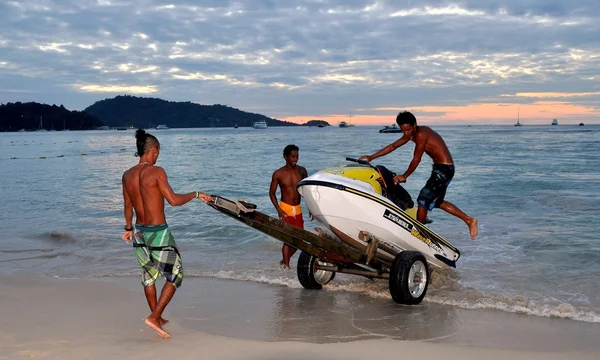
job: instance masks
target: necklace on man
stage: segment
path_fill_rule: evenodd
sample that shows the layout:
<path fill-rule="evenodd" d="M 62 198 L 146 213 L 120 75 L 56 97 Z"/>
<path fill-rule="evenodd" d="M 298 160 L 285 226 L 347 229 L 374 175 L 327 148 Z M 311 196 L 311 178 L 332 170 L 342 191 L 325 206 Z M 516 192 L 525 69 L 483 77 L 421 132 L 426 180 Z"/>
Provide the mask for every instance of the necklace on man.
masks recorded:
<path fill-rule="evenodd" d="M 143 163 L 139 163 L 138 165 L 152 165 L 148 162 L 141 162 Z"/>

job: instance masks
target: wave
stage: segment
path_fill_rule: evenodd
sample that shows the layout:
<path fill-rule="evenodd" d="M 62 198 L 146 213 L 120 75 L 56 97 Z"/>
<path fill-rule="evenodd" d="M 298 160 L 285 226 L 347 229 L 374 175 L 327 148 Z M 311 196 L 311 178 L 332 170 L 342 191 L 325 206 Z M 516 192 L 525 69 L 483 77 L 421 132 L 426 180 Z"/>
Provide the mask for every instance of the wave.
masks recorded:
<path fill-rule="evenodd" d="M 590 306 L 576 305 L 553 298 L 531 299 L 524 296 L 514 295 L 500 295 L 477 290 L 461 283 L 460 272 L 450 269 L 442 272 L 438 270 L 432 272 L 431 281 L 424 302 L 456 307 L 466 309 L 475 309 L 498 310 L 505 312 L 552 318 L 559 318 L 592 323 L 600 323 L 600 309 Z M 275 266 L 269 266 L 253 269 L 221 269 L 186 272 L 186 277 L 195 277 L 212 278 L 241 281 L 283 286 L 291 288 L 302 288 L 296 277 L 296 271 L 292 270 L 283 271 Z M 372 298 L 392 301 L 387 280 L 373 280 L 346 274 L 338 274 L 333 282 L 324 286 L 325 291 L 344 292 L 364 295 Z M 130 270 L 93 275 L 97 277 L 118 277 L 139 276 L 139 270 Z"/>
<path fill-rule="evenodd" d="M 552 299 L 533 300 L 522 296 L 503 296 L 491 294 L 475 290 L 460 284 L 455 273 L 439 275 L 434 275 L 424 302 L 436 303 L 442 305 L 459 307 L 465 309 L 480 309 L 495 310 L 544 317 L 568 319 L 578 321 L 594 323 L 600 323 L 600 309 L 590 307 L 578 306 Z M 346 277 L 339 273 L 334 282 L 324 286 L 324 289 L 331 291 L 349 292 L 362 294 L 374 298 L 392 300 L 389 292 L 387 280 L 376 280 L 358 279 L 354 276 L 350 275 Z M 250 274 L 239 274 L 233 271 L 218 270 L 195 273 L 189 276 L 206 277 L 253 282 L 285 286 L 292 288 L 301 288 L 293 270 L 293 277 L 284 276 L 276 277 L 263 274 L 258 275 Z"/>

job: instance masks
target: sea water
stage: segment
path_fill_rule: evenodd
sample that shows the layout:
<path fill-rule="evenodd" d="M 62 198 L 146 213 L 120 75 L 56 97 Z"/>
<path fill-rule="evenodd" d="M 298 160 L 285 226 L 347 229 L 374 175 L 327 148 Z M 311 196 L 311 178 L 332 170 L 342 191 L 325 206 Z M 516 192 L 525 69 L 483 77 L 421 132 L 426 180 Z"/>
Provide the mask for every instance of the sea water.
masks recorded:
<path fill-rule="evenodd" d="M 456 270 L 435 272 L 425 301 L 472 309 L 482 308 L 600 323 L 600 168 L 600 126 L 434 126 L 444 138 L 455 160 L 456 173 L 445 198 L 479 221 L 479 237 L 471 242 L 465 223 L 437 208 L 429 215 L 433 222 L 429 227 L 455 245 L 462 252 Z M 36 276 L 70 278 L 99 278 L 140 276 L 131 246 L 120 239 L 124 224 L 121 173 L 136 163 L 134 131 L 105 131 L 0 133 L 0 273 L 4 276 Z M 268 195 L 272 172 L 284 164 L 282 149 L 290 143 L 300 147 L 300 163 L 311 174 L 321 169 L 346 164 L 345 157 L 370 154 L 397 139 L 402 134 L 380 134 L 377 127 L 348 127 L 273 127 L 266 129 L 238 128 L 149 130 L 161 141 L 160 165 L 166 170 L 171 185 L 177 193 L 200 191 L 255 203 L 260 211 L 276 215 Z M 182 252 L 185 272 L 187 277 L 214 277 L 300 288 L 294 268 L 298 255 L 292 259 L 292 270 L 280 270 L 281 243 L 220 213 L 196 200 L 179 207 L 166 206 L 167 219 Z M 340 275 L 327 287 L 328 291 L 353 292 L 379 298 L 390 298 L 387 281 L 371 281 L 360 276 Z M 406 171 L 415 146 L 411 143 L 374 162 L 399 173 Z M 405 186 L 415 200 L 430 174 L 431 161 L 426 155 Z M 305 227 L 310 230 L 320 224 L 305 217 Z"/>

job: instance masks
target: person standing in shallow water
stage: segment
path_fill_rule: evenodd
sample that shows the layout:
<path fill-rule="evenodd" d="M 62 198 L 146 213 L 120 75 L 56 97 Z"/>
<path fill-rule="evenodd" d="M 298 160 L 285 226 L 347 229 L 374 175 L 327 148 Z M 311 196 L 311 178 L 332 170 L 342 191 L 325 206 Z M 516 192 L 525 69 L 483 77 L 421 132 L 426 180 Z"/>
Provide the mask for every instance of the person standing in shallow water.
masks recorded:
<path fill-rule="evenodd" d="M 137 259 L 142 269 L 142 282 L 145 294 L 151 313 L 145 320 L 146 324 L 164 338 L 169 338 L 170 334 L 162 328 L 168 321 L 162 318 L 162 313 L 172 298 L 177 288 L 181 285 L 183 278 L 182 260 L 176 243 L 167 224 L 164 211 L 164 204 L 165 198 L 171 206 L 180 206 L 194 199 L 198 199 L 205 202 L 213 200 L 210 195 L 196 191 L 185 194 L 176 194 L 169 185 L 166 172 L 162 168 L 155 165 L 160 153 L 160 144 L 157 138 L 141 129 L 137 129 L 135 137 L 137 149 L 136 155 L 140 157 L 138 164 L 125 171 L 122 177 L 125 223 L 125 230 L 121 238 L 128 243 L 133 242 L 134 251 Z M 155 282 L 161 275 L 165 277 L 166 282 L 162 289 L 160 296 L 157 301 Z M 132 223 L 134 210 L 136 215 L 135 232 Z"/>
<path fill-rule="evenodd" d="M 299 148 L 294 145 L 287 145 L 283 151 L 283 156 L 286 162 L 284 166 L 278 169 L 273 174 L 269 194 L 271 200 L 281 220 L 292 225 L 304 229 L 304 224 L 301 205 L 300 206 L 301 197 L 296 188 L 299 181 L 307 177 L 307 172 L 304 167 L 297 165 L 299 157 Z M 289 263 L 291 258 L 297 249 L 284 244 L 282 248 L 282 259 L 279 264 L 289 269 Z M 278 185 L 281 192 L 281 202 L 278 204 L 276 193 Z"/>
<path fill-rule="evenodd" d="M 383 148 L 372 155 L 363 155 L 358 159 L 364 159 L 370 162 L 374 159 L 388 154 L 410 141 L 415 142 L 415 148 L 413 158 L 404 174 L 394 176 L 394 182 L 404 182 L 414 172 L 419 164 L 424 153 L 431 157 L 433 161 L 433 167 L 431 175 L 419 195 L 417 201 L 418 205 L 417 220 L 424 224 L 428 211 L 432 211 L 435 206 L 463 220 L 469 228 L 470 236 L 473 241 L 476 237 L 478 232 L 478 224 L 477 219 L 467 215 L 452 203 L 444 200 L 447 188 L 454 175 L 454 164 L 453 159 L 443 139 L 437 132 L 426 126 L 417 126 L 416 119 L 412 113 L 405 111 L 398 114 L 396 120 L 403 133 L 402 137 L 393 143 Z"/>

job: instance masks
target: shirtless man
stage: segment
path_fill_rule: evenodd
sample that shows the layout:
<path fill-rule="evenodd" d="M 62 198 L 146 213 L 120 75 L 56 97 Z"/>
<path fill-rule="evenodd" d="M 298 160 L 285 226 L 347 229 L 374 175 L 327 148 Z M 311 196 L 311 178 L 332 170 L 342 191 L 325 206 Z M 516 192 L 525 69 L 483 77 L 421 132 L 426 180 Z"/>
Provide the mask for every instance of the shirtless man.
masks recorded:
<path fill-rule="evenodd" d="M 403 182 L 413 173 L 419 164 L 424 152 L 433 159 L 433 168 L 431 176 L 417 198 L 418 205 L 417 220 L 424 224 L 428 212 L 437 207 L 461 219 L 468 225 L 471 239 L 475 239 L 478 232 L 477 219 L 471 217 L 462 212 L 459 208 L 444 199 L 447 188 L 454 175 L 454 165 L 452 157 L 443 139 L 437 132 L 426 126 L 417 126 L 415 117 L 412 113 L 404 111 L 398 114 L 396 121 L 403 132 L 403 136 L 393 143 L 383 148 L 374 154 L 361 156 L 360 159 L 371 161 L 376 158 L 386 155 L 410 141 L 415 142 L 415 148 L 413 158 L 404 174 L 395 176 L 394 181 L 398 183 Z"/>
<path fill-rule="evenodd" d="M 181 257 L 174 239 L 168 227 L 164 212 L 164 202 L 165 198 L 171 206 L 180 206 L 194 199 L 199 199 L 206 202 L 213 199 L 208 195 L 197 191 L 185 194 L 175 194 L 168 182 L 166 173 L 161 167 L 155 166 L 160 150 L 160 145 L 157 139 L 140 128 L 136 133 L 137 154 L 140 158 L 139 163 L 131 168 L 124 172 L 122 179 L 124 204 L 124 211 L 126 224 L 122 239 L 129 243 L 133 241 L 134 252 L 142 269 L 142 282 L 147 300 L 151 313 L 145 320 L 146 324 L 164 338 L 169 338 L 170 334 L 161 327 L 168 322 L 162 318 L 163 311 L 172 298 L 176 289 L 182 284 L 183 274 Z M 163 275 L 166 281 L 158 301 L 154 282 Z M 134 209 L 136 217 L 135 234 L 132 223 Z"/>
<path fill-rule="evenodd" d="M 287 145 L 283 151 L 283 156 L 286 162 L 284 166 L 275 171 L 272 176 L 272 180 L 270 186 L 269 196 L 281 220 L 292 225 L 304 229 L 304 224 L 301 205 L 300 206 L 301 197 L 296 188 L 299 181 L 307 177 L 307 172 L 304 167 L 297 165 L 299 154 L 298 155 L 299 148 L 294 145 Z M 291 258 L 296 251 L 296 249 L 284 244 L 282 248 L 282 259 L 279 264 L 289 269 L 289 263 Z M 279 185 L 281 193 L 281 203 L 277 203 L 276 192 Z"/>

